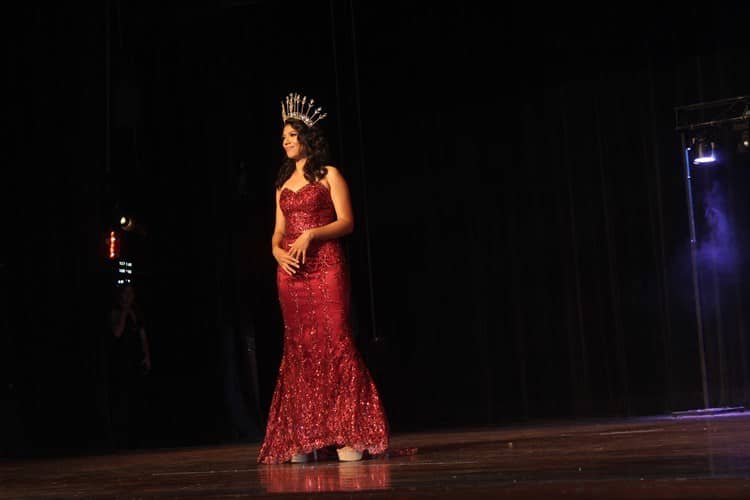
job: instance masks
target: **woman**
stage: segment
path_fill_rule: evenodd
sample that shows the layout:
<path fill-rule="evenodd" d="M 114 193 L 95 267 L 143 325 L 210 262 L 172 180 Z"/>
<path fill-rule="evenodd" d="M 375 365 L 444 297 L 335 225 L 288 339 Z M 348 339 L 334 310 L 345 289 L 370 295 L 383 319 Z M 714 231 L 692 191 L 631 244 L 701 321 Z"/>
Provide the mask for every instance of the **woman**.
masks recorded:
<path fill-rule="evenodd" d="M 385 452 L 388 446 L 388 426 L 377 389 L 353 341 L 349 319 L 349 283 L 340 238 L 352 232 L 354 223 L 347 184 L 339 171 L 327 163 L 327 141 L 316 124 L 326 116 L 321 109 L 312 107 L 315 102 L 291 93 L 282 104 L 283 133 L 281 142 L 286 154 L 276 182 L 276 218 L 272 244 L 272 254 L 278 263 L 277 283 L 284 324 L 284 349 L 277 382 L 270 408 L 265 437 L 258 458 L 261 463 L 305 462 L 317 449 L 336 447 L 339 460 L 346 461 L 360 460 L 365 452 L 373 455 Z"/>

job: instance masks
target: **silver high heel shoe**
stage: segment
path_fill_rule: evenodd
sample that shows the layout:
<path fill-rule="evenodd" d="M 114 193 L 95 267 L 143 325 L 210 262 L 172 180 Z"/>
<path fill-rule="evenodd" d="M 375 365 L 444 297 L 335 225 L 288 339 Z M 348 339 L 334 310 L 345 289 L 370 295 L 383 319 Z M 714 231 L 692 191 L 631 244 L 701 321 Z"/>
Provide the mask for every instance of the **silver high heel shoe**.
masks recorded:
<path fill-rule="evenodd" d="M 358 451 L 350 446 L 344 446 L 344 447 L 337 449 L 337 454 L 340 461 L 357 461 L 362 459 L 362 452 Z"/>

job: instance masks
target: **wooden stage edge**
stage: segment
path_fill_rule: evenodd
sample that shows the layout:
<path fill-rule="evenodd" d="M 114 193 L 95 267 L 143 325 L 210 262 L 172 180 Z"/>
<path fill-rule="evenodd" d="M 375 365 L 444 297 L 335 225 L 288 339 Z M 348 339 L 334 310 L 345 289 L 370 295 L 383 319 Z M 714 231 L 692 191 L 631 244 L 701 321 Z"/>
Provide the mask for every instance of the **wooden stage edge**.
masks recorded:
<path fill-rule="evenodd" d="M 308 497 L 323 494 L 327 497 L 414 498 L 518 498 L 522 499 L 583 498 L 623 499 L 627 498 L 690 499 L 750 498 L 750 414 L 743 411 L 708 415 L 660 416 L 589 421 L 561 421 L 477 429 L 458 429 L 393 435 L 392 444 L 395 449 L 418 448 L 415 455 L 378 457 L 358 462 L 340 462 L 330 459 L 301 464 L 257 465 L 258 443 L 192 448 L 144 450 L 96 456 L 25 460 L 4 460 L 0 462 L 0 498 L 25 499 L 94 498 L 211 498 Z"/>

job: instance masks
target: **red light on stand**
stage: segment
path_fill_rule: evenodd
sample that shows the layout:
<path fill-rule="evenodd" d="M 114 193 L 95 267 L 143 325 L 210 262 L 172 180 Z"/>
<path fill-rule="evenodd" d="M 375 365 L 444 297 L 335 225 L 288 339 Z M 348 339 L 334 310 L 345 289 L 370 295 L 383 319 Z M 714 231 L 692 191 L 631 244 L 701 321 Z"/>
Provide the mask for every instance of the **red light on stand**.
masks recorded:
<path fill-rule="evenodd" d="M 109 259 L 115 259 L 119 257 L 119 240 L 115 231 L 111 231 L 109 237 Z"/>

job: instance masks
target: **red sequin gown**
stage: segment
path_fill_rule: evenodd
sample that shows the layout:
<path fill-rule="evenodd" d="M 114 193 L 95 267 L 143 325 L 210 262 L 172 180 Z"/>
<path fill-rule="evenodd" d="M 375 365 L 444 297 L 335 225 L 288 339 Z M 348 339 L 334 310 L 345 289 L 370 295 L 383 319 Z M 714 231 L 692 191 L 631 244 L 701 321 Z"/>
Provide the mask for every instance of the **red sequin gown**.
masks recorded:
<path fill-rule="evenodd" d="M 311 243 L 305 261 L 295 275 L 290 276 L 278 267 L 277 281 L 284 326 L 284 347 L 275 390 L 270 407 L 265 437 L 260 449 L 258 463 L 280 463 L 289 461 L 294 454 L 307 453 L 329 446 L 350 446 L 373 455 L 385 452 L 388 446 L 388 425 L 376 386 L 353 341 L 349 319 L 349 284 L 341 244 L 337 239 Z M 335 220 L 336 216 L 329 190 L 321 183 L 310 183 L 295 192 L 286 188 L 280 193 L 279 204 L 286 221 L 286 233 L 282 244 L 285 249 L 305 230 L 325 225 Z"/>

